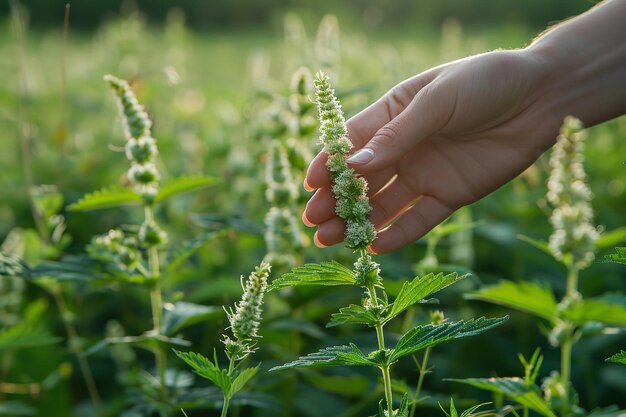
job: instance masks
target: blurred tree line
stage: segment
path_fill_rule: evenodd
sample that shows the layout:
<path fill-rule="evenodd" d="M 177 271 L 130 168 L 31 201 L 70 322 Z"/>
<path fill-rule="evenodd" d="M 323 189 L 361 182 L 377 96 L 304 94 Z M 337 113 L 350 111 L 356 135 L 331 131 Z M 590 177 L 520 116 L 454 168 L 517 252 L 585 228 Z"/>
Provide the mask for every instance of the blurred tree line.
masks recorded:
<path fill-rule="evenodd" d="M 152 23 L 160 23 L 172 8 L 184 10 L 189 26 L 201 30 L 253 27 L 265 27 L 272 24 L 275 18 L 287 11 L 296 11 L 315 18 L 327 13 L 333 13 L 341 17 L 356 19 L 369 26 L 387 26 L 410 25 L 437 26 L 448 17 L 457 17 L 464 25 L 507 24 L 519 24 L 541 29 L 549 24 L 580 13 L 591 7 L 596 1 L 590 0 L 418 0 L 268 0 L 232 0 L 228 1 L 206 0 L 87 0 L 83 1 L 59 0 L 20 0 L 30 11 L 30 24 L 36 27 L 56 26 L 62 24 L 65 4 L 71 2 L 72 27 L 88 30 L 96 27 L 105 20 L 115 17 L 125 10 L 140 9 Z M 0 17 L 9 14 L 9 4 L 18 0 L 0 1 Z"/>

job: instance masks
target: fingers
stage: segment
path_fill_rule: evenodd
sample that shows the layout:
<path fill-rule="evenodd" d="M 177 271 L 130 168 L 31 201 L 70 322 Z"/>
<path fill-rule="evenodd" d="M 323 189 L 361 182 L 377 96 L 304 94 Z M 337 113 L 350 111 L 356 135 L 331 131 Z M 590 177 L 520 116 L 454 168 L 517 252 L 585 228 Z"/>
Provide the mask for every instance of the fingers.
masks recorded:
<path fill-rule="evenodd" d="M 391 225 L 380 232 L 370 248 L 374 253 L 387 253 L 397 250 L 418 239 L 452 214 L 453 210 L 440 202 L 436 198 L 429 196 L 423 196 L 409 209 L 405 212 Z"/>
<path fill-rule="evenodd" d="M 354 145 L 353 151 L 356 153 L 372 139 L 378 131 L 403 112 L 413 100 L 418 92 L 434 79 L 436 72 L 430 71 L 407 80 L 397 85 L 376 102 L 348 120 L 346 124 L 349 139 Z M 328 155 L 324 152 L 320 152 L 310 163 L 305 180 L 305 187 L 309 190 L 320 188 L 331 182 L 325 165 Z M 359 168 L 355 163 L 355 168 L 360 172 Z"/>
<path fill-rule="evenodd" d="M 434 134 L 443 127 L 453 111 L 454 105 L 453 99 L 440 92 L 430 84 L 421 89 L 410 102 L 407 107 L 378 130 L 370 140 L 358 151 L 353 154 L 348 160 L 349 165 L 353 167 L 360 173 L 370 173 L 386 168 L 395 164 L 411 149 L 424 139 Z M 402 100 L 393 94 L 388 94 L 381 105 L 391 109 L 392 104 L 390 100 Z M 395 108 L 400 108 L 396 104 Z"/>

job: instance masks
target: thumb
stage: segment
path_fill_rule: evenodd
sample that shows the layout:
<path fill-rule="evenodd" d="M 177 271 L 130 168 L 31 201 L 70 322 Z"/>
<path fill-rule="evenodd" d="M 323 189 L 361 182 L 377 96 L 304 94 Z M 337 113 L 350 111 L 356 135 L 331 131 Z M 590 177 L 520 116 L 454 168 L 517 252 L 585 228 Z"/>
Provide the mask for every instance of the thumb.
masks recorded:
<path fill-rule="evenodd" d="M 417 144 L 442 128 L 447 119 L 444 111 L 445 107 L 435 104 L 441 99 L 433 94 L 430 88 L 427 86 L 418 92 L 408 106 L 399 114 L 378 130 L 370 140 L 361 148 L 348 158 L 347 163 L 362 173 L 368 173 L 381 170 L 393 165 L 403 157 Z"/>

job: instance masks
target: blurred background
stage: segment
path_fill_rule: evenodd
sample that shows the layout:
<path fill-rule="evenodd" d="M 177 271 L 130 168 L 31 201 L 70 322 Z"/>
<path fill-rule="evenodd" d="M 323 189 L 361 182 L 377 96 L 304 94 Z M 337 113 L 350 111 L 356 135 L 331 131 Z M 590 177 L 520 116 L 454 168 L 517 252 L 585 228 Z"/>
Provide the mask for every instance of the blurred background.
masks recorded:
<path fill-rule="evenodd" d="M 348 116 L 355 114 L 401 80 L 446 61 L 499 48 L 522 48 L 548 26 L 591 8 L 595 2 L 584 0 L 421 0 L 351 0 L 123 1 L 66 2 L 46 0 L 0 1 L 0 243 L 33 265 L 83 253 L 91 238 L 121 224 L 139 224 L 143 212 L 131 206 L 79 213 L 66 210 L 86 193 L 114 184 L 125 185 L 124 139 L 113 96 L 101 78 L 108 73 L 128 80 L 154 122 L 153 133 L 159 144 L 159 169 L 164 179 L 188 174 L 219 177 L 221 184 L 167 202 L 156 213 L 174 243 L 211 231 L 222 231 L 164 283 L 165 300 L 220 306 L 231 304 L 240 296 L 239 276 L 248 273 L 268 252 L 265 216 L 273 202 L 267 200 L 265 173 L 268 151 L 276 140 L 286 147 L 297 196 L 291 207 L 297 221 L 308 195 L 299 187 L 309 160 L 319 148 L 313 114 L 293 114 L 292 96 L 308 97 L 313 86 L 293 87 L 303 66 L 308 77 L 322 68 L 331 75 Z M 546 343 L 541 323 L 531 316 L 462 297 L 465 293 L 505 279 L 544 282 L 563 295 L 565 270 L 550 257 L 517 237 L 521 234 L 546 241 L 551 231 L 546 196 L 547 160 L 545 155 L 528 171 L 487 198 L 460 212 L 451 222 L 463 225 L 455 233 L 441 232 L 380 259 L 386 279 L 397 283 L 429 268 L 470 271 L 473 276 L 441 293 L 439 307 L 452 319 L 510 314 L 509 323 L 484 335 L 435 348 L 424 388 L 429 397 L 420 408 L 422 415 L 443 415 L 437 405 L 453 396 L 461 408 L 495 399 L 483 392 L 443 379 L 523 375 L 517 353 L 529 357 L 537 346 L 545 356 L 541 378 L 558 368 L 558 351 Z M 78 336 L 72 340 L 87 351 L 107 336 L 140 334 L 151 326 L 147 292 L 140 285 L 71 279 L 58 282 L 14 282 L 0 287 L 0 318 L 0 330 L 30 320 L 59 340 L 50 345 L 0 351 L 0 415 L 96 416 L 68 336 L 67 321 L 75 326 Z M 374 372 L 350 369 L 320 373 L 262 374 L 233 412 L 243 416 L 361 416 L 374 414 L 381 391 Z M 366 329 L 323 329 L 332 312 L 359 299 L 358 291 L 312 290 L 269 297 L 259 351 L 254 361 L 263 363 L 263 370 L 333 343 L 373 343 Z M 626 121 L 623 117 L 588 130 L 587 166 L 597 224 L 605 231 L 626 227 Z M 153 357 L 143 349 L 96 349 L 87 356 L 106 409 L 103 415 L 145 416 L 158 415 L 137 382 L 153 365 Z M 626 346 L 622 333 L 581 340 L 575 347 L 573 379 L 585 409 L 626 404 L 624 370 L 603 360 Z M 273 277 L 295 264 L 335 259 L 349 266 L 354 255 L 339 247 L 320 250 L 311 245 L 312 232 L 298 224 L 296 241 L 277 254 Z M 620 265 L 597 262 L 581 274 L 581 291 L 586 297 L 624 290 L 626 270 Z M 213 390 L 189 374 L 178 404 L 190 415 L 219 415 Z M 182 331 L 195 350 L 211 357 L 225 326 L 225 315 L 217 314 Z M 409 361 L 396 366 L 397 378 L 413 388 L 417 381 L 416 365 Z M 429 308 L 415 310 L 404 325 L 428 322 Z M 625 231 L 597 253 L 599 260 L 626 239 Z M 169 365 L 182 374 L 184 366 L 171 356 Z"/>

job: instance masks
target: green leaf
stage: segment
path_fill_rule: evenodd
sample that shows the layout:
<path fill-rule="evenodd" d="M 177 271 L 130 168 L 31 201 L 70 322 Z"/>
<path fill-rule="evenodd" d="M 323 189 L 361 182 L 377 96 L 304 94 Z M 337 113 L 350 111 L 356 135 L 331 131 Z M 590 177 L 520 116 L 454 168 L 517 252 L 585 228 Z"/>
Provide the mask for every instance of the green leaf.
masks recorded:
<path fill-rule="evenodd" d="M 194 352 L 183 352 L 174 350 L 175 354 L 184 361 L 200 376 L 213 382 L 222 390 L 225 395 L 229 393 L 231 388 L 231 382 L 226 370 L 220 369 L 215 359 L 215 363 L 202 355 Z"/>
<path fill-rule="evenodd" d="M 607 362 L 611 362 L 618 363 L 626 365 L 626 351 L 621 350 L 619 353 L 617 353 L 606 359 Z"/>
<path fill-rule="evenodd" d="M 179 270 L 181 264 L 194 254 L 205 244 L 210 240 L 220 235 L 220 232 L 207 232 L 193 239 L 176 244 L 173 249 L 168 255 L 166 259 L 166 264 L 167 266 L 164 271 L 164 274 L 171 274 Z"/>
<path fill-rule="evenodd" d="M 600 237 L 595 241 L 594 246 L 600 249 L 612 246 L 614 246 L 619 243 L 626 241 L 626 226 L 609 231 L 606 231 L 602 233 Z"/>
<path fill-rule="evenodd" d="M 170 307 L 165 309 L 162 326 L 162 334 L 169 336 L 173 335 L 184 328 L 194 324 L 218 315 L 222 313 L 223 309 L 213 306 L 207 306 L 186 302 L 179 301 L 175 303 Z"/>
<path fill-rule="evenodd" d="M 438 325 L 427 325 L 414 327 L 402 336 L 393 350 L 390 357 L 390 362 L 394 362 L 400 358 L 422 349 L 447 341 L 464 337 L 477 335 L 483 332 L 501 324 L 508 319 L 508 316 L 500 318 L 493 318 L 487 319 L 483 317 L 466 321 L 452 322 L 443 323 Z"/>
<path fill-rule="evenodd" d="M 535 385 L 527 386 L 522 378 L 512 377 L 511 378 L 467 379 L 445 379 L 448 381 L 458 382 L 476 387 L 485 390 L 498 393 L 503 395 L 523 406 L 527 407 L 537 412 L 545 417 L 556 417 L 544 399 L 539 389 Z"/>
<path fill-rule="evenodd" d="M 247 368 L 243 370 L 233 379 L 228 396 L 232 397 L 242 389 L 245 385 L 259 370 L 259 366 L 255 366 L 257 367 Z"/>
<path fill-rule="evenodd" d="M 314 353 L 309 354 L 289 363 L 269 369 L 273 371 L 295 368 L 336 366 L 345 365 L 349 366 L 358 365 L 372 366 L 376 367 L 380 364 L 368 358 L 360 351 L 356 345 L 351 344 L 348 346 L 337 346 L 326 348 Z"/>
<path fill-rule="evenodd" d="M 16 350 L 26 348 L 50 345 L 58 343 L 61 339 L 52 335 L 46 330 L 20 325 L 19 324 L 0 331 L 0 352 L 8 350 Z"/>
<path fill-rule="evenodd" d="M 467 275 L 460 276 L 456 273 L 452 273 L 445 275 L 442 273 L 435 274 L 431 273 L 423 277 L 416 277 L 410 282 L 405 282 L 391 307 L 389 314 L 383 322 L 385 323 L 394 318 L 409 307 L 430 295 L 466 277 Z"/>
<path fill-rule="evenodd" d="M 466 295 L 466 298 L 486 301 L 523 311 L 533 314 L 546 319 L 552 322 L 556 319 L 557 311 L 557 303 L 554 296 L 550 290 L 536 284 L 528 282 L 521 282 L 517 283 L 510 281 L 503 281 L 493 286 L 489 286 Z"/>
<path fill-rule="evenodd" d="M 217 183 L 219 180 L 213 177 L 197 176 L 184 176 L 168 180 L 162 184 L 158 193 L 155 198 L 155 203 L 159 203 L 166 199 L 176 195 L 197 190 Z"/>
<path fill-rule="evenodd" d="M 616 247 L 615 249 L 615 253 L 613 254 L 606 255 L 604 259 L 608 262 L 612 262 L 621 264 L 626 265 L 626 247 Z"/>
<path fill-rule="evenodd" d="M 351 270 L 334 261 L 317 264 L 307 264 L 301 267 L 296 267 L 289 273 L 284 274 L 280 277 L 274 280 L 270 286 L 270 290 L 278 289 L 291 286 L 312 285 L 334 286 L 337 285 L 354 285 L 356 282 L 356 277 Z"/>
<path fill-rule="evenodd" d="M 131 189 L 119 186 L 111 186 L 86 195 L 77 202 L 70 205 L 68 209 L 72 211 L 84 211 L 134 204 L 138 204 L 142 202 L 142 198 Z"/>
<path fill-rule="evenodd" d="M 554 256 L 548 242 L 536 239 L 531 238 L 527 236 L 518 233 L 517 238 L 533 246 L 543 252 L 551 256 Z"/>
<path fill-rule="evenodd" d="M 569 304 L 566 308 L 561 311 L 561 316 L 576 323 L 581 324 L 588 322 L 599 322 L 610 325 L 622 326 L 626 326 L 626 297 L 617 295 L 608 295 L 601 298 L 591 299 L 584 299 L 574 303 Z"/>
<path fill-rule="evenodd" d="M 369 327 L 373 327 L 380 321 L 373 312 L 363 307 L 363 306 L 351 304 L 347 307 L 340 308 L 339 313 L 332 313 L 331 320 L 326 326 L 328 328 L 343 324 L 361 324 L 368 325 Z"/>

